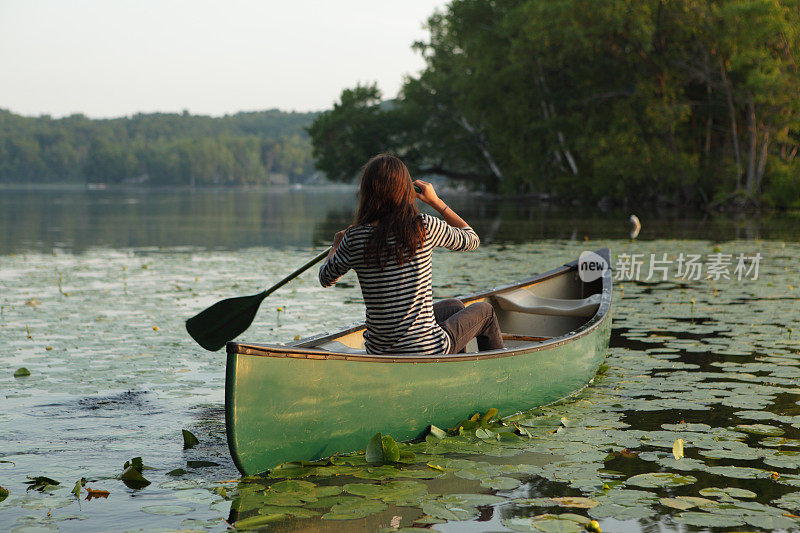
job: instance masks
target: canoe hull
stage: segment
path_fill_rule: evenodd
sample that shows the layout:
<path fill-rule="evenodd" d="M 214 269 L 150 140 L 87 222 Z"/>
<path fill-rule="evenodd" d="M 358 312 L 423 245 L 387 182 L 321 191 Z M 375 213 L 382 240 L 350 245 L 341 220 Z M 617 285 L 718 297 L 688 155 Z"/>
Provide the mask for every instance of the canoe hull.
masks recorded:
<path fill-rule="evenodd" d="M 559 400 L 581 389 L 591 380 L 607 353 L 611 324 L 611 313 L 608 309 L 591 327 L 560 341 L 536 345 L 508 356 L 441 359 L 439 363 L 375 362 L 360 360 L 257 356 L 228 351 L 226 382 L 226 420 L 229 446 L 236 465 L 243 474 L 254 474 L 291 460 L 327 457 L 335 453 L 363 449 L 371 436 L 379 431 L 400 441 L 416 438 L 430 423 L 443 428 L 451 427 L 470 414 L 494 407 L 504 416 Z"/>

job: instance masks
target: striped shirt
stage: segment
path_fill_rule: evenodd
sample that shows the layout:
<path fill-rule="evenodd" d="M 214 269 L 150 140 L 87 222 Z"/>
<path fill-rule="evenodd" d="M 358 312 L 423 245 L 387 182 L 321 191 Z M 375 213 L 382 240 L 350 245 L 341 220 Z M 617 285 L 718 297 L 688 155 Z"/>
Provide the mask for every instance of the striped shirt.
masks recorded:
<path fill-rule="evenodd" d="M 366 352 L 374 354 L 445 354 L 451 350 L 451 340 L 445 331 L 436 323 L 433 312 L 431 259 L 433 248 L 438 246 L 457 251 L 473 250 L 479 246 L 479 236 L 470 228 L 454 228 L 442 220 L 426 214 L 421 214 L 425 231 L 425 241 L 411 259 L 400 265 L 393 256 L 387 257 L 384 270 L 365 262 L 364 253 L 369 237 L 374 227 L 361 225 L 349 228 L 333 256 L 319 268 L 319 282 L 325 287 L 331 286 L 349 270 L 354 269 L 357 274 L 366 307 L 366 330 L 364 334 Z M 389 236 L 389 245 L 393 244 L 395 237 Z"/>

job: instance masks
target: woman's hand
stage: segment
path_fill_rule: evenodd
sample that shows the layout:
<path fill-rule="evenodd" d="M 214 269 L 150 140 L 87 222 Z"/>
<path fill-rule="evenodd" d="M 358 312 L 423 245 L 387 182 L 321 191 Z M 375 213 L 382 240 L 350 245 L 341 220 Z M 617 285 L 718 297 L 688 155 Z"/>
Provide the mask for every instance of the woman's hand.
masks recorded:
<path fill-rule="evenodd" d="M 338 231 L 340 232 L 335 233 L 333 241 L 333 246 L 336 247 L 340 244 L 346 232 L 349 227 L 344 230 Z"/>
<path fill-rule="evenodd" d="M 416 180 L 412 183 L 419 188 L 420 192 L 415 192 L 415 196 L 422 201 L 440 212 L 445 206 L 444 202 L 437 195 L 431 183 L 421 180 Z"/>
<path fill-rule="evenodd" d="M 330 251 L 326 259 L 330 259 L 338 248 L 345 235 L 346 231 L 354 226 L 351 225 L 344 229 L 336 233 L 335 233 Z"/>
<path fill-rule="evenodd" d="M 432 185 L 428 182 L 421 180 L 417 180 L 412 183 L 420 189 L 420 193 L 415 191 L 415 196 L 419 199 L 432 207 L 439 212 L 446 222 L 451 226 L 459 228 L 465 228 L 469 227 L 467 223 L 439 198 Z"/>

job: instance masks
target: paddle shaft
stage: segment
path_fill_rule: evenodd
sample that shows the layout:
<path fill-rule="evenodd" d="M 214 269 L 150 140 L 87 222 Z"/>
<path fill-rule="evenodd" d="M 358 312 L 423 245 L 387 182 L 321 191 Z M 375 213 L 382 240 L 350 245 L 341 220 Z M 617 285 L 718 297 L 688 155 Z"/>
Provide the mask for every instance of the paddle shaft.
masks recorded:
<path fill-rule="evenodd" d="M 330 248 L 324 251 L 290 274 L 268 289 L 260 293 L 265 298 L 270 294 L 284 285 L 304 272 L 327 256 L 330 250 Z"/>

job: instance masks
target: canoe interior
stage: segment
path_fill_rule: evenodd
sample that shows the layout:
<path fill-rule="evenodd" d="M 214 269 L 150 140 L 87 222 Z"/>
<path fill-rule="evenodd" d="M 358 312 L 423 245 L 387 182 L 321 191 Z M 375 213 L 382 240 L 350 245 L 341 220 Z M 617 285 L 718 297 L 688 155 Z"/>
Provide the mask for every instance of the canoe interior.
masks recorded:
<path fill-rule="evenodd" d="M 418 437 L 430 423 L 446 429 L 468 414 L 496 407 L 503 416 L 556 401 L 584 387 L 592 378 L 607 352 L 611 325 L 611 272 L 591 283 L 582 283 L 574 262 L 521 282 L 462 298 L 466 304 L 487 300 L 495 307 L 505 339 L 506 349 L 486 352 L 432 356 L 369 355 L 363 352 L 363 324 L 283 345 L 271 344 L 229 343 L 226 376 L 226 423 L 229 447 L 235 464 L 243 474 L 255 474 L 296 458 L 310 460 L 364 448 L 370 436 L 379 431 L 403 441 Z"/>
<path fill-rule="evenodd" d="M 595 315 L 594 311 L 588 316 L 563 316 L 556 314 L 545 314 L 506 309 L 497 301 L 505 293 L 527 291 L 539 297 L 567 301 L 582 301 L 593 295 L 601 295 L 603 287 L 601 279 L 591 283 L 585 283 L 580 280 L 576 268 L 568 266 L 552 275 L 533 279 L 528 282 L 498 289 L 489 293 L 461 298 L 466 305 L 482 301 L 486 301 L 493 305 L 499 322 L 501 331 L 509 336 L 504 340 L 506 347 L 513 348 L 529 345 L 538 341 L 514 340 L 514 337 L 536 337 L 548 340 L 552 338 L 560 337 L 578 329 L 585 324 Z M 363 334 L 365 330 L 365 325 L 359 325 L 345 331 L 298 341 L 289 345 L 299 348 L 313 348 L 336 353 L 365 354 Z M 473 340 L 466 348 L 466 353 L 477 353 L 477 343 Z"/>

